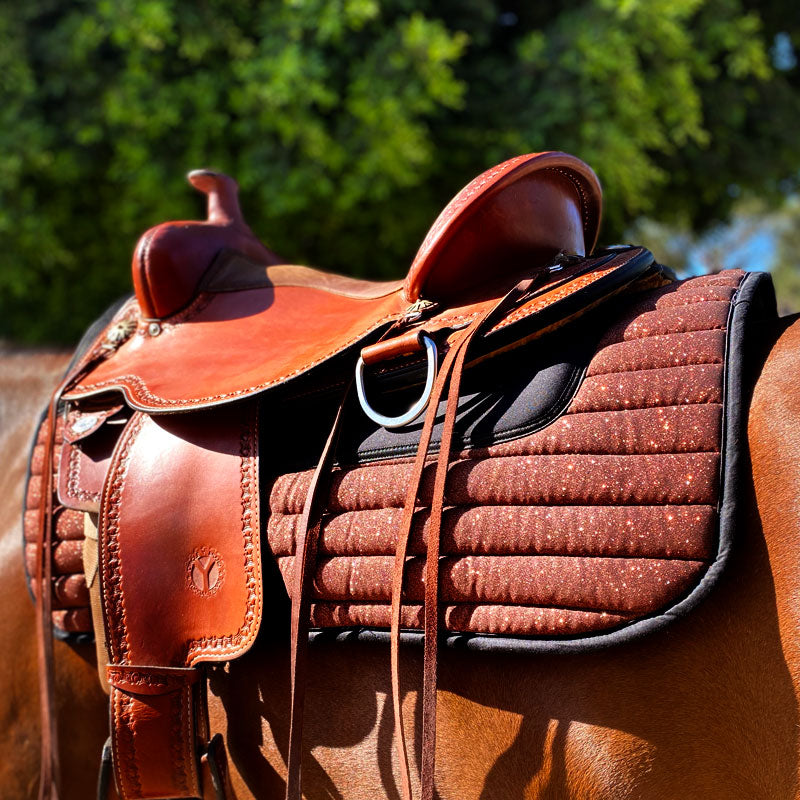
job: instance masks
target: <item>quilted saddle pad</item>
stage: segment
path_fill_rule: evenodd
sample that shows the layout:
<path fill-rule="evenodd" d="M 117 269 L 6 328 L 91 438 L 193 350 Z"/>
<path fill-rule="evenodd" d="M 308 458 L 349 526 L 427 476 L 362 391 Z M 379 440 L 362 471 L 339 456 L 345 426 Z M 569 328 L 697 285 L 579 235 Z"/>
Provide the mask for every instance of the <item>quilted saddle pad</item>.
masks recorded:
<path fill-rule="evenodd" d="M 739 493 L 750 350 L 757 348 L 758 319 L 774 313 L 774 296 L 768 276 L 736 270 L 690 279 L 635 295 L 492 363 L 466 383 L 456 429 L 460 450 L 448 469 L 439 579 L 444 623 L 452 643 L 478 648 L 523 649 L 577 649 L 610 644 L 656 628 L 693 607 L 707 593 L 725 564 L 733 542 Z M 312 623 L 317 635 L 385 639 L 390 624 L 391 578 L 400 517 L 420 425 L 393 431 L 368 427 L 356 407 L 349 412 L 327 496 L 313 583 Z M 289 588 L 293 572 L 295 540 L 314 465 L 300 461 L 321 448 L 308 445 L 329 423 L 322 398 L 315 394 L 281 399 L 280 410 L 265 402 L 262 473 L 272 471 L 263 501 L 269 546 Z M 430 474 L 420 493 L 404 587 L 403 628 L 411 632 L 422 628 L 427 518 L 432 479 Z M 298 469 L 281 470 L 294 453 Z M 278 412 L 281 426 L 268 425 Z"/>

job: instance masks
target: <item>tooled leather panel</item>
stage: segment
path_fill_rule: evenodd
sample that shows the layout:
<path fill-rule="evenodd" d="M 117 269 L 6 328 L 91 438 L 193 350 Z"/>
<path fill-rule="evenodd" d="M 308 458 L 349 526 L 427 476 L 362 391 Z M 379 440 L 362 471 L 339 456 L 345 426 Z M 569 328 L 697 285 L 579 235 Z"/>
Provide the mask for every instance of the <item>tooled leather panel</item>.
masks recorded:
<path fill-rule="evenodd" d="M 108 682 L 111 688 L 110 704 L 113 745 L 117 783 L 123 799 L 161 798 L 166 795 L 185 797 L 200 796 L 200 788 L 196 766 L 196 755 L 192 750 L 196 723 L 193 696 L 199 677 L 194 669 L 169 669 L 128 667 L 116 665 L 107 667 Z"/>
<path fill-rule="evenodd" d="M 106 636 L 110 657 L 112 751 L 119 786 L 124 799 L 200 796 L 199 743 L 208 742 L 202 693 L 197 687 L 199 661 L 232 659 L 247 650 L 258 632 L 263 604 L 259 536 L 257 461 L 257 413 L 253 402 L 206 414 L 155 419 L 136 413 L 127 425 L 116 447 L 103 492 L 99 528 L 101 584 Z"/>
<path fill-rule="evenodd" d="M 84 535 L 83 514 L 79 511 L 59 506 L 54 495 L 52 586 L 52 620 L 57 632 L 72 634 L 91 634 L 93 630 L 82 560 Z M 33 593 L 36 589 L 32 577 L 35 573 L 37 554 L 41 546 L 39 527 L 39 521 L 45 441 L 48 434 L 46 417 L 39 428 L 31 455 L 28 480 L 26 488 L 23 522 L 24 560 L 30 588 Z M 54 465 L 54 487 L 58 481 L 60 461 L 59 454 L 64 432 L 63 418 L 59 416 L 56 427 Z"/>
<path fill-rule="evenodd" d="M 98 513 L 103 484 L 108 470 L 113 449 L 126 421 L 127 412 L 120 413 L 122 405 L 114 405 L 109 408 L 100 410 L 82 410 L 74 407 L 69 409 L 64 427 L 65 435 L 60 450 L 57 489 L 59 503 L 68 508 L 94 513 Z"/>
<path fill-rule="evenodd" d="M 262 599 L 258 512 L 257 453 L 257 423 L 252 404 L 213 412 L 213 419 L 200 415 L 154 419 L 141 414 L 134 415 L 120 439 L 104 491 L 100 525 L 102 583 L 107 638 L 113 663 L 184 667 L 202 660 L 223 660 L 242 654 L 254 640 L 261 618 Z M 167 606 L 175 613 L 162 613 Z"/>
<path fill-rule="evenodd" d="M 561 636 L 604 631 L 659 612 L 680 600 L 696 586 L 715 557 L 727 323 L 731 301 L 745 273 L 732 271 L 687 281 L 645 293 L 602 333 L 585 377 L 565 414 L 542 430 L 510 441 L 457 454 L 449 470 L 442 540 L 441 591 L 448 631 Z M 332 477 L 314 581 L 312 621 L 317 627 L 388 627 L 392 560 L 410 462 L 399 460 L 340 469 Z M 310 478 L 308 471 L 279 476 L 271 486 L 268 540 L 283 573 L 290 576 L 296 530 Z M 432 476 L 424 477 L 417 518 L 410 545 L 404 627 L 420 628 L 425 545 Z"/>
<path fill-rule="evenodd" d="M 111 730 L 116 780 L 122 800 L 155 800 L 166 796 L 187 798 L 200 796 L 201 790 L 193 746 L 196 721 L 192 693 L 197 677 L 195 670 L 185 670 L 188 674 L 182 681 L 173 679 L 158 683 L 160 677 L 158 669 L 146 668 L 139 673 L 120 674 L 117 668 L 109 668 Z"/>

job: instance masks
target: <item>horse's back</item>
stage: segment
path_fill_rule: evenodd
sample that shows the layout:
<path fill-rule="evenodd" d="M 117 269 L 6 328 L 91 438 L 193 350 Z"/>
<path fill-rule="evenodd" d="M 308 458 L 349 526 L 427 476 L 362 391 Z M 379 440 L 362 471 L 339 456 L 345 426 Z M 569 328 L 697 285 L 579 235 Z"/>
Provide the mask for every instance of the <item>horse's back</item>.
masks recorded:
<path fill-rule="evenodd" d="M 749 423 L 749 442 L 755 480 L 748 482 L 734 554 L 716 590 L 692 613 L 661 632 L 605 651 L 571 656 L 532 656 L 448 651 L 441 654 L 437 738 L 437 789 L 440 798 L 503 800 L 510 798 L 631 798 L 653 800 L 688 798 L 798 798 L 800 653 L 797 639 L 800 581 L 796 563 L 800 545 L 800 476 L 800 400 L 795 387 L 800 368 L 800 322 L 794 323 L 778 339 L 756 385 Z M 392 745 L 394 730 L 388 675 L 388 652 L 378 645 L 314 644 L 310 658 L 306 711 L 307 755 L 303 763 L 307 797 L 341 797 L 350 800 L 399 796 L 399 778 Z M 211 679 L 213 719 L 229 741 L 238 796 L 270 797 L 281 795 L 285 777 L 285 744 L 288 734 L 288 642 L 282 634 L 265 631 L 251 652 Z M 409 647 L 403 656 L 404 711 L 412 741 L 412 762 L 418 764 L 421 724 L 421 652 Z"/>

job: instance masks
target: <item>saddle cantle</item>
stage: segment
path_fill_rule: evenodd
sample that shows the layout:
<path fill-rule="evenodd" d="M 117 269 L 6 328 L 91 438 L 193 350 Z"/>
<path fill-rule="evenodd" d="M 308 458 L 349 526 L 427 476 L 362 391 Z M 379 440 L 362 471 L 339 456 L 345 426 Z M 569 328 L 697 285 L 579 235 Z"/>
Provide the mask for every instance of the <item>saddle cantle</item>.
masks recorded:
<path fill-rule="evenodd" d="M 113 311 L 72 367 L 41 429 L 33 456 L 25 522 L 27 564 L 41 614 L 63 631 L 95 631 L 101 679 L 110 693 L 114 777 L 120 798 L 230 797 L 224 747 L 208 728 L 203 665 L 239 657 L 253 642 L 263 617 L 264 595 L 284 589 L 262 585 L 261 559 L 275 559 L 292 604 L 292 683 L 287 798 L 301 797 L 303 678 L 309 638 L 375 639 L 389 641 L 402 794 L 412 796 L 400 709 L 398 648 L 402 640 L 425 640 L 422 782 L 425 799 L 433 793 L 437 643 L 492 650 L 575 652 L 613 645 L 661 628 L 696 605 L 709 592 L 731 552 L 752 323 L 776 313 L 769 277 L 735 270 L 678 282 L 641 247 L 594 248 L 600 217 L 600 187 L 589 166 L 561 152 L 513 158 L 476 178 L 445 208 L 425 239 L 404 282 L 373 283 L 285 263 L 259 243 L 243 220 L 231 179 L 210 172 L 192 173 L 191 182 L 210 197 L 207 222 L 161 224 L 142 237 L 133 258 L 135 296 Z"/>

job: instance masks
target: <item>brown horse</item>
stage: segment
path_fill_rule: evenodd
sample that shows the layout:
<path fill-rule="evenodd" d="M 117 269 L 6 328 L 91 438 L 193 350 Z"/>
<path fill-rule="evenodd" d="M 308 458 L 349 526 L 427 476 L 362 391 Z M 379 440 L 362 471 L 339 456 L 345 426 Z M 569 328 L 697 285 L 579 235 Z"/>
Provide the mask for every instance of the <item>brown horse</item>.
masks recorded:
<path fill-rule="evenodd" d="M 664 631 L 604 652 L 571 656 L 523 656 L 454 652 L 441 655 L 438 708 L 437 787 L 441 800 L 513 800 L 517 798 L 630 798 L 660 800 L 692 798 L 800 798 L 800 569 L 800 393 L 796 392 L 800 363 L 800 320 L 783 319 L 755 389 L 748 422 L 752 476 L 734 555 L 719 585 L 699 608 Z M 26 452 L 37 414 L 66 359 L 58 355 L 3 356 L 0 366 L 1 445 L 6 464 L 2 479 L 6 511 L 0 544 L 0 579 L 5 589 L 5 611 L 0 622 L 0 743 L 0 795 L 8 800 L 36 796 L 39 756 L 34 611 L 24 582 L 18 518 Z M 312 646 L 307 695 L 304 773 L 306 797 L 358 800 L 399 797 L 388 674 L 388 648 L 365 644 Z M 246 657 L 210 672 L 212 726 L 227 737 L 237 798 L 282 798 L 288 725 L 288 649 L 283 608 L 265 612 L 263 635 Z M 107 734 L 106 697 L 99 688 L 93 647 L 55 643 L 62 800 L 93 797 L 100 749 Z M 411 759 L 416 762 L 419 746 L 421 652 L 409 647 L 403 672 L 407 726 L 416 720 Z"/>

